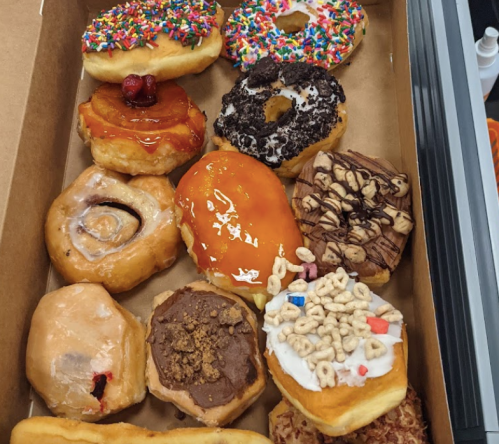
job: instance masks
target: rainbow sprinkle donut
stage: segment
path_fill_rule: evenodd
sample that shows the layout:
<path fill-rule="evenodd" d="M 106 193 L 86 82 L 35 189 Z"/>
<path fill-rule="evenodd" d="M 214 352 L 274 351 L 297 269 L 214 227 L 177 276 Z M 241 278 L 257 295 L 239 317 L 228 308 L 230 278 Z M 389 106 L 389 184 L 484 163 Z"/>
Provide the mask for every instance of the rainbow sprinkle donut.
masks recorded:
<path fill-rule="evenodd" d="M 331 69 L 343 62 L 360 42 L 368 25 L 368 19 L 364 10 L 356 1 L 314 0 L 249 0 L 242 3 L 240 8 L 236 9 L 229 19 L 225 27 L 225 47 L 227 57 L 237 62 L 233 65 L 245 72 L 263 57 L 270 56 L 277 62 L 305 62 Z M 286 17 L 298 12 L 308 15 L 309 19 L 302 30 L 295 33 L 286 33 L 278 28 L 276 21 L 279 16 Z"/>
<path fill-rule="evenodd" d="M 101 12 L 87 28 L 82 37 L 82 55 L 84 68 L 90 75 L 103 82 L 120 83 L 130 74 L 145 75 L 155 75 L 157 82 L 201 72 L 218 58 L 223 45 L 223 40 L 220 30 L 224 22 L 224 12 L 216 0 L 132 0 Z"/>

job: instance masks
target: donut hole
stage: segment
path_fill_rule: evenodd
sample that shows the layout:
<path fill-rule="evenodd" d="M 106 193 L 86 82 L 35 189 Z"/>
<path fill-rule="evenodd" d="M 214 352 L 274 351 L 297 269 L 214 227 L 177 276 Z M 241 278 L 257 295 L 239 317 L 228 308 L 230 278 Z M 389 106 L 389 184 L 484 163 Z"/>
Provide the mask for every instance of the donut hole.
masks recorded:
<path fill-rule="evenodd" d="M 282 96 L 273 96 L 266 101 L 264 106 L 265 118 L 265 122 L 274 122 L 279 120 L 292 106 L 292 101 L 286 97 Z"/>
<path fill-rule="evenodd" d="M 296 11 L 291 14 L 283 16 L 284 15 L 279 15 L 276 19 L 275 24 L 277 28 L 287 34 L 294 34 L 304 30 L 306 25 L 310 20 L 310 16 L 300 11 Z"/>

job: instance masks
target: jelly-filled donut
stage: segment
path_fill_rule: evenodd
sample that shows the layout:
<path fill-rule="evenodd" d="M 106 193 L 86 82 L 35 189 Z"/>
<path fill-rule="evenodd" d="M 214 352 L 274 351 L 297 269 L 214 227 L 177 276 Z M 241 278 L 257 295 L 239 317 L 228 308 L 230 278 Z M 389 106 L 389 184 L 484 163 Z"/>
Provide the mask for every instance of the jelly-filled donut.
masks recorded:
<path fill-rule="evenodd" d="M 319 276 L 323 276 L 341 267 L 358 274 L 360 281 L 370 285 L 381 285 L 387 282 L 400 261 L 402 253 L 414 223 L 412 217 L 410 188 L 407 175 L 398 172 L 394 166 L 385 159 L 370 157 L 357 152 L 329 153 L 320 152 L 306 164 L 296 183 L 292 203 L 295 215 L 299 222 L 305 244 L 316 257 Z"/>
<path fill-rule="evenodd" d="M 177 257 L 180 240 L 180 233 L 176 226 L 174 212 L 174 190 L 169 180 L 164 176 L 140 176 L 132 178 L 93 165 L 83 172 L 53 203 L 48 213 L 45 228 L 46 245 L 52 262 L 57 271 L 70 283 L 85 282 L 101 283 L 110 293 L 118 293 L 129 290 L 154 274 L 171 266 Z"/>
<path fill-rule="evenodd" d="M 276 62 L 304 62 L 331 69 L 345 61 L 362 40 L 368 25 L 368 18 L 366 12 L 356 1 L 342 0 L 247 0 L 231 15 L 224 29 L 225 41 L 225 55 L 236 62 L 234 66 L 239 66 L 243 72 L 251 68 L 257 61 L 266 56 L 271 56 Z"/>
<path fill-rule="evenodd" d="M 201 72 L 218 58 L 223 44 L 220 32 L 224 16 L 222 9 L 215 0 L 202 1 L 192 0 L 134 0 L 117 6 L 109 10 L 103 10 L 87 28 L 82 38 L 83 65 L 86 71 L 93 77 L 105 82 L 120 83 L 130 74 L 145 75 L 150 74 L 156 76 L 159 81 L 177 78 L 184 75 Z"/>
<path fill-rule="evenodd" d="M 146 394 L 145 371 L 146 356 L 145 339 L 145 328 L 134 315 L 118 304 L 100 284 L 80 283 L 61 288 L 42 297 L 33 315 L 28 339 L 26 357 L 26 374 L 33 387 L 42 397 L 51 411 L 57 416 L 91 422 L 97 421 L 143 400 Z M 24 442 L 40 442 L 36 439 Z M 56 439 L 51 442 L 62 442 Z"/>
<path fill-rule="evenodd" d="M 325 69 L 304 63 L 276 63 L 269 57 L 263 59 L 251 70 L 242 77 L 228 94 L 224 95 L 222 109 L 214 125 L 216 135 L 212 140 L 222 150 L 240 151 L 257 159 L 273 169 L 279 176 L 288 177 L 298 176 L 304 164 L 320 150 L 325 151 L 334 149 L 345 131 L 347 122 L 346 101 L 342 86 Z"/>
<path fill-rule="evenodd" d="M 167 174 L 199 153 L 204 145 L 206 125 L 206 117 L 181 87 L 172 81 L 156 83 L 154 77 L 149 75 L 145 76 L 129 75 L 121 85 L 108 83 L 102 85 L 95 91 L 90 100 L 79 105 L 78 132 L 85 144 L 90 147 L 95 162 L 105 168 L 131 175 L 146 174 L 158 175 Z"/>

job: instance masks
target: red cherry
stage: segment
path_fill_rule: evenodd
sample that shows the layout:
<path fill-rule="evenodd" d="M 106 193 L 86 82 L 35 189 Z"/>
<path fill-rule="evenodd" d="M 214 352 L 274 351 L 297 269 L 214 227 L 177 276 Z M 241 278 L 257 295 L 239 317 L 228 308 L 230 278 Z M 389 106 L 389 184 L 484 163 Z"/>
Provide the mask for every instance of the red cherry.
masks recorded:
<path fill-rule="evenodd" d="M 126 77 L 122 83 L 121 89 L 123 95 L 126 100 L 130 101 L 134 101 L 142 89 L 144 82 L 140 76 L 132 74 Z"/>
<path fill-rule="evenodd" d="M 143 93 L 147 96 L 155 96 L 156 94 L 156 81 L 154 76 L 152 75 L 146 75 L 142 77 L 142 79 L 144 83 L 142 90 Z"/>

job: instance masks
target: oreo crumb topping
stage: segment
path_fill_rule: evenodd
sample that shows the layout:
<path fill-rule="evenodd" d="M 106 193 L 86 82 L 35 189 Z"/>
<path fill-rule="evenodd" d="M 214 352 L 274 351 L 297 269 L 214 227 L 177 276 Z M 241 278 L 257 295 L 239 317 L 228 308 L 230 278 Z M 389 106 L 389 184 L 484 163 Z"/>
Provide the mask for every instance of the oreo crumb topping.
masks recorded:
<path fill-rule="evenodd" d="M 338 115 L 338 104 L 346 102 L 342 86 L 324 68 L 300 62 L 292 63 L 275 63 L 269 56 L 260 60 L 253 68 L 240 77 L 230 92 L 223 96 L 221 113 L 214 124 L 215 134 L 220 137 L 225 137 L 241 152 L 257 159 L 272 168 L 278 168 L 284 160 L 289 160 L 298 155 L 307 147 L 326 138 L 340 119 Z M 291 107 L 275 121 L 266 122 L 265 105 L 270 97 L 283 96 L 291 100 Z"/>

